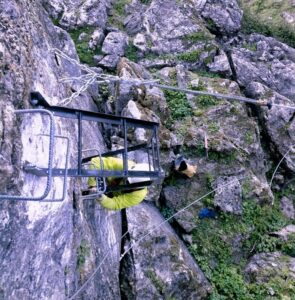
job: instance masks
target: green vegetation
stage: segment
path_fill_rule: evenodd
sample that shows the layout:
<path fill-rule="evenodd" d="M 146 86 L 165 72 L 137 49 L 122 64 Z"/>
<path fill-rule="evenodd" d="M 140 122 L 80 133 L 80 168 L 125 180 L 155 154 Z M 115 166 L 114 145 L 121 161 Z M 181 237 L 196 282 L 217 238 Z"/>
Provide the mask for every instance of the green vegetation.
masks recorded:
<path fill-rule="evenodd" d="M 217 133 L 219 130 L 219 124 L 215 122 L 210 122 L 208 125 L 208 129 L 209 133 Z"/>
<path fill-rule="evenodd" d="M 192 42 L 207 41 L 212 40 L 213 38 L 210 34 L 204 31 L 198 31 L 193 33 L 185 35 L 183 38 L 183 40 L 189 41 Z"/>
<path fill-rule="evenodd" d="M 248 144 L 252 144 L 254 141 L 254 137 L 252 133 L 248 132 L 246 132 L 245 137 L 245 142 Z"/>
<path fill-rule="evenodd" d="M 88 44 L 90 40 L 91 36 L 95 29 L 92 27 L 85 27 L 81 28 L 69 31 L 69 33 L 75 44 L 78 56 L 79 56 L 81 62 L 87 64 L 91 66 L 94 66 L 94 58 L 93 60 L 94 55 L 98 55 L 101 54 L 101 50 L 102 49 L 98 48 L 94 50 L 88 48 Z M 79 39 L 79 38 L 82 33 L 85 33 L 85 37 L 80 40 Z"/>
<path fill-rule="evenodd" d="M 55 26 L 59 26 L 59 23 L 60 19 L 56 18 L 52 18 L 52 20 L 51 18 L 52 22 Z"/>
<path fill-rule="evenodd" d="M 256 253 L 274 251 L 278 250 L 289 255 L 295 255 L 295 235 L 291 237 L 288 241 L 283 241 L 270 235 L 272 232 L 280 229 L 289 222 L 282 214 L 277 206 L 261 206 L 252 200 L 248 200 L 243 203 L 243 216 L 241 217 L 225 213 L 221 213 L 217 219 L 210 219 L 196 220 L 196 227 L 193 232 L 193 243 L 190 247 L 190 251 L 213 286 L 213 292 L 209 299 L 213 300 L 222 299 L 235 299 L 254 300 L 259 299 L 263 300 L 270 296 L 269 291 L 272 290 L 275 296 L 270 299 L 284 299 L 280 297 L 286 296 L 288 300 L 295 292 L 295 280 L 291 278 L 286 274 L 281 274 L 277 273 L 273 276 L 270 276 L 269 282 L 259 284 L 255 282 L 249 282 L 245 280 L 243 272 L 247 259 Z M 239 250 L 233 248 L 233 242 L 237 238 L 241 240 Z M 212 177 L 208 175 L 207 183 L 211 185 Z M 206 203 L 210 205 L 212 200 L 208 199 Z M 248 182 L 245 188 L 250 188 Z M 239 253 L 234 253 L 234 251 L 239 251 Z M 235 256 L 239 257 L 238 261 Z"/>
<path fill-rule="evenodd" d="M 129 3 L 131 1 L 127 0 L 116 0 L 118 1 L 114 1 L 113 9 L 116 14 L 120 16 L 124 16 L 125 14 L 125 5 Z"/>
<path fill-rule="evenodd" d="M 216 98 L 216 97 L 208 95 L 199 95 L 195 97 L 198 108 L 204 109 L 209 107 L 212 106 L 216 105 L 221 102 Z M 205 85 L 204 85 L 202 81 L 199 81 L 199 82 L 198 86 L 190 85 L 189 88 L 193 90 L 200 91 L 207 91 L 207 89 Z"/>
<path fill-rule="evenodd" d="M 192 115 L 192 109 L 189 104 L 188 102 L 185 94 L 180 92 L 168 90 L 164 91 L 167 103 L 170 110 L 172 120 L 170 121 L 180 120 L 184 118 Z"/>
<path fill-rule="evenodd" d="M 116 27 L 122 31 L 124 31 L 124 19 L 126 14 L 125 11 L 125 5 L 131 2 L 131 0 L 116 0 L 118 1 L 114 1 L 110 16 L 111 15 L 108 19 L 108 23 L 113 26 Z"/>
<path fill-rule="evenodd" d="M 147 5 L 151 3 L 151 0 L 140 0 L 141 3 Z"/>
<path fill-rule="evenodd" d="M 253 51 L 257 51 L 257 44 L 256 43 L 250 44 L 252 43 L 245 43 L 247 42 L 243 43 L 243 47 L 249 50 L 255 52 Z"/>
<path fill-rule="evenodd" d="M 198 97 L 197 95 L 196 101 L 198 105 L 198 107 L 205 108 L 212 106 L 213 106 L 219 103 L 219 102 L 217 98 L 209 95 L 199 95 Z"/>
<path fill-rule="evenodd" d="M 198 71 L 195 73 L 199 75 L 199 76 L 211 78 L 223 78 L 223 76 L 219 74 L 215 73 L 213 73 L 205 71 Z"/>
<path fill-rule="evenodd" d="M 242 23 L 242 32 L 247 33 L 245 34 L 257 33 L 276 38 L 294 48 L 295 48 L 295 30 L 289 27 L 284 24 L 268 21 L 257 14 L 252 13 L 249 8 L 244 8 L 244 13 Z"/>
<path fill-rule="evenodd" d="M 173 216 L 174 212 L 175 211 L 171 208 L 164 206 L 165 207 L 161 207 L 160 211 L 164 218 L 167 219 Z M 169 221 L 170 224 L 173 220 L 173 219 L 172 217 Z"/>
<path fill-rule="evenodd" d="M 81 242 L 79 247 L 77 251 L 77 266 L 78 270 L 81 270 L 84 265 L 86 261 L 87 256 L 91 255 L 90 254 L 90 248 L 89 244 L 87 240 L 83 239 Z"/>
<path fill-rule="evenodd" d="M 192 156 L 199 157 L 204 157 L 206 153 L 205 151 L 205 147 L 203 143 L 200 144 L 195 146 L 196 147 L 191 147 L 183 146 L 183 153 L 188 157 Z"/>
<path fill-rule="evenodd" d="M 197 62 L 199 59 L 202 52 L 202 50 L 194 50 L 194 51 L 182 53 L 177 55 L 177 58 L 183 61 L 188 62 Z"/>
<path fill-rule="evenodd" d="M 162 294 L 164 294 L 166 287 L 165 282 L 158 276 L 157 275 L 154 270 L 150 269 L 146 272 L 147 277 L 151 280 L 152 283 L 158 291 Z"/>
<path fill-rule="evenodd" d="M 137 53 L 138 51 L 136 47 L 131 43 L 129 43 L 125 51 L 125 56 L 130 60 L 136 62 L 138 59 Z"/>
<path fill-rule="evenodd" d="M 208 158 L 211 160 L 225 164 L 228 164 L 236 162 L 237 152 L 233 151 L 234 152 L 220 152 L 212 150 L 208 151 Z"/>

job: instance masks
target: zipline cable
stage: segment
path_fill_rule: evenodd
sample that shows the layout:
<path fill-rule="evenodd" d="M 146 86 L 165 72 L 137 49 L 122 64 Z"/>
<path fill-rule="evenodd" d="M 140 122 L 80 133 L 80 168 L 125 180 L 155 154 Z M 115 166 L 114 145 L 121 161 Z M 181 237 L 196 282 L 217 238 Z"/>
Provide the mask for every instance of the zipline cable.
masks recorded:
<path fill-rule="evenodd" d="M 202 196 L 189 204 L 171 216 L 160 223 L 154 226 L 145 234 L 140 238 L 131 246 L 124 251 L 120 258 L 119 263 L 127 253 L 136 245 L 149 235 L 155 230 L 160 227 L 164 224 L 168 222 L 174 217 L 184 211 L 204 198 L 217 191 L 217 192 L 221 190 L 226 187 L 230 186 L 238 181 L 246 179 L 248 177 L 243 177 L 239 178 L 236 178 L 228 183 L 214 189 L 208 193 Z M 69 299 L 69 300 L 73 300 L 79 293 L 83 291 L 86 286 L 96 274 L 108 255 L 112 248 L 106 253 L 106 254 L 90 276 L 83 284 Z M 122 238 L 110 247 L 113 247 L 119 243 L 128 232 L 128 231 L 121 237 Z"/>

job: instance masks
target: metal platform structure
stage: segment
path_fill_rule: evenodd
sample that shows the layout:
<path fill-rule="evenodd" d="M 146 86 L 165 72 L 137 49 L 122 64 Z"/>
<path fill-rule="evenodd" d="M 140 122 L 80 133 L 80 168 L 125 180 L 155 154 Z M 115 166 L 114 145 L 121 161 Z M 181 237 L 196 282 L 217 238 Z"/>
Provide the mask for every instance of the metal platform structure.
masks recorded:
<path fill-rule="evenodd" d="M 66 195 L 68 177 L 92 177 L 96 178 L 96 191 L 94 194 L 82 196 L 83 199 L 92 199 L 104 193 L 118 191 L 137 189 L 148 186 L 154 181 L 164 176 L 160 164 L 158 132 L 159 124 L 155 122 L 146 121 L 124 117 L 88 111 L 77 109 L 50 105 L 39 92 L 31 92 L 31 104 L 37 108 L 22 110 L 17 110 L 15 114 L 34 114 L 38 113 L 49 117 L 49 133 L 47 136 L 49 139 L 48 163 L 46 167 L 41 167 L 28 163 L 23 166 L 23 171 L 39 177 L 46 177 L 46 185 L 43 194 L 37 197 L 25 197 L 14 195 L 0 195 L 0 200 L 38 201 L 47 202 L 56 202 L 63 201 Z M 110 126 L 120 132 L 120 136 L 123 138 L 124 144 L 122 149 L 102 153 L 97 149 L 91 149 L 96 153 L 91 156 L 82 157 L 86 150 L 83 150 L 83 121 L 100 123 L 103 126 Z M 75 120 L 78 129 L 77 136 L 77 150 L 76 157 L 77 165 L 73 168 L 68 168 L 69 160 L 69 156 L 70 138 L 65 136 L 55 135 L 54 117 Z M 143 150 L 147 157 L 149 167 L 149 171 L 136 171 L 128 170 L 128 160 L 132 151 Z M 54 150 L 54 146 L 56 139 L 62 139 L 66 141 L 66 152 L 65 165 L 61 168 L 53 168 Z M 129 145 L 127 136 L 128 131 L 137 129 L 142 128 L 147 132 L 149 137 L 147 142 L 138 144 Z M 103 166 L 103 157 L 110 157 L 121 156 L 123 163 L 123 170 L 106 170 Z M 58 198 L 47 198 L 52 188 L 52 181 L 53 177 L 63 177 L 62 197 Z M 122 178 L 122 184 L 112 187 L 107 185 L 106 180 L 109 177 Z M 127 177 L 140 177 L 149 178 L 151 180 L 137 183 L 128 184 Z M 101 169 L 90 169 L 89 166 L 92 158 L 100 158 Z"/>

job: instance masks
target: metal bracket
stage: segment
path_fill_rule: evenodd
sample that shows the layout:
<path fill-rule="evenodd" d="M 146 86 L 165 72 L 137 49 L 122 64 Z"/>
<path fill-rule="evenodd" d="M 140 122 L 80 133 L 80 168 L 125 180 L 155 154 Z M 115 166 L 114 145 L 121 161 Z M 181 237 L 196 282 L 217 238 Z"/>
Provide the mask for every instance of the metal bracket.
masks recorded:
<path fill-rule="evenodd" d="M 123 178 L 123 184 L 119 189 L 130 188 L 131 186 L 127 184 L 127 177 L 148 177 L 153 180 L 162 177 L 163 173 L 160 166 L 159 157 L 158 123 L 118 116 L 110 115 L 89 111 L 49 105 L 42 95 L 37 92 L 31 92 L 31 104 L 45 107 L 44 108 L 20 110 L 14 112 L 18 114 L 33 113 L 38 113 L 47 114 L 50 119 L 49 145 L 49 154 L 47 167 L 39 167 L 29 164 L 24 167 L 25 171 L 34 175 L 47 178 L 45 190 L 41 196 L 35 197 L 28 197 L 5 195 L 0 195 L 0 200 L 12 200 L 33 201 L 56 202 L 63 201 L 66 195 L 68 177 L 95 177 L 97 192 L 90 197 L 97 197 L 107 191 L 106 180 L 107 177 L 118 177 Z M 102 154 L 98 150 L 94 149 L 97 153 L 97 155 L 83 158 L 82 154 L 83 138 L 83 122 L 95 122 L 110 125 L 122 131 L 124 141 L 124 145 L 123 149 L 109 152 Z M 69 154 L 69 138 L 62 136 L 55 136 L 54 117 L 70 119 L 76 121 L 78 126 L 77 153 L 77 166 L 74 168 L 68 168 Z M 128 169 L 128 158 L 129 152 L 133 151 L 141 149 L 146 153 L 149 166 L 149 171 L 133 171 Z M 54 144 L 56 138 L 65 139 L 67 144 L 65 166 L 62 168 L 53 168 Z M 128 144 L 128 140 L 127 136 L 128 130 L 135 128 L 141 128 L 152 133 L 148 135 L 150 137 L 148 142 L 130 147 Z M 104 170 L 102 156 L 114 156 L 112 155 L 122 155 L 123 166 L 123 170 Z M 52 177 L 63 177 L 62 195 L 60 199 L 48 196 L 52 188 Z M 93 157 L 99 157 L 101 168 L 90 170 L 81 167 L 90 162 Z"/>
<path fill-rule="evenodd" d="M 105 177 L 96 177 L 96 192 L 94 193 L 89 194 L 85 195 L 80 194 L 79 197 L 79 199 L 84 200 L 93 200 L 97 198 L 101 195 L 105 193 L 107 188 L 106 185 L 106 181 Z M 82 150 L 82 152 L 91 151 L 95 151 L 98 153 L 94 156 L 96 157 L 99 157 L 100 160 L 101 170 L 104 170 L 104 166 L 101 154 L 99 150 L 97 149 L 84 149 L 86 150 Z M 84 158 L 83 160 L 82 158 L 82 165 L 90 165 L 92 164 L 87 161 L 89 160 L 84 160 L 88 162 L 87 163 L 83 163 Z"/>
<path fill-rule="evenodd" d="M 50 121 L 49 138 L 49 144 L 48 169 L 48 173 L 46 174 L 47 180 L 45 189 L 42 195 L 38 197 L 26 197 L 11 195 L 5 195 L 1 194 L 0 196 L 0 200 L 6 200 L 27 201 L 40 201 L 45 199 L 48 195 L 51 189 L 52 181 L 52 166 L 54 150 L 54 132 L 55 134 L 54 119 L 53 114 L 49 111 L 45 109 L 26 109 L 22 110 L 16 110 L 15 113 L 18 114 L 35 113 L 39 113 L 48 115 Z"/>
<path fill-rule="evenodd" d="M 53 198 L 45 199 L 41 202 L 62 202 L 65 198 L 66 193 L 67 189 L 68 168 L 69 154 L 69 146 L 70 142 L 68 137 L 64 136 L 56 135 L 53 137 L 66 140 L 67 145 L 66 146 L 66 157 L 64 170 L 63 179 L 63 183 L 62 194 L 61 198 Z M 47 134 L 46 136 L 48 136 Z"/>

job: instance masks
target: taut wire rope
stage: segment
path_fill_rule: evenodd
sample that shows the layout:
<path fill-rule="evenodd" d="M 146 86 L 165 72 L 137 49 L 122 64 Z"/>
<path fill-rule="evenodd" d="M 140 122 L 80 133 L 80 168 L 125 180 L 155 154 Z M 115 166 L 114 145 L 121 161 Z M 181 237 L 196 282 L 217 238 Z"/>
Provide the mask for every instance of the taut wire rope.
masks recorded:
<path fill-rule="evenodd" d="M 151 228 L 131 246 L 126 249 L 120 257 L 119 263 L 127 253 L 136 245 L 158 228 L 169 221 L 170 220 L 177 215 L 181 213 L 190 207 L 211 194 L 217 191 L 217 192 L 223 189 L 224 188 L 229 186 L 238 181 L 246 179 L 246 177 L 242 177 L 240 178 L 236 178 L 233 180 L 221 186 L 216 188 L 190 203 L 171 216 L 166 219 L 165 219 L 160 223 L 156 225 L 155 225 Z M 79 293 L 83 291 L 86 286 L 95 275 L 96 274 L 106 258 L 108 254 L 112 249 L 112 248 L 106 253 L 106 254 L 102 260 L 90 276 L 82 285 L 69 299 L 69 300 L 73 300 Z M 122 240 L 124 236 L 129 232 L 127 231 L 121 238 L 121 239 L 111 246 L 113 247 L 114 246 Z"/>

